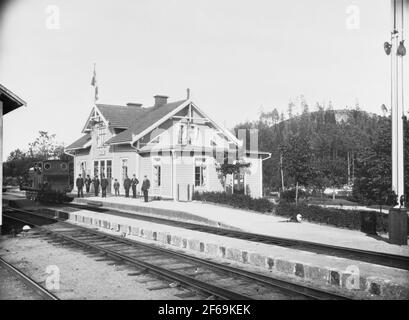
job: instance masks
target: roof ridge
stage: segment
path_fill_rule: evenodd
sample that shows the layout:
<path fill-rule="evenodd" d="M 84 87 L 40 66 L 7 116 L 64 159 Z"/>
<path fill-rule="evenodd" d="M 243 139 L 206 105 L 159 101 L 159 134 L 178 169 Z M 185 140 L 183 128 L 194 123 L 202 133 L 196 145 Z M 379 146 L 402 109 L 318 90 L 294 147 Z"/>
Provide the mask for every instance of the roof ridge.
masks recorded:
<path fill-rule="evenodd" d="M 146 126 L 147 127 L 167 115 L 175 109 L 190 99 L 183 99 L 176 101 L 172 102 L 159 106 L 155 106 L 148 108 L 144 108 L 150 110 L 144 113 L 137 119 L 132 124 L 129 128 L 118 134 L 114 136 L 106 142 L 108 144 L 114 142 L 116 143 L 121 142 L 127 142 L 132 139 L 132 135 L 138 132 L 138 130 L 143 131 L 142 127 Z M 169 109 L 165 114 L 161 114 L 165 109 Z M 158 119 L 155 118 L 158 117 Z"/>

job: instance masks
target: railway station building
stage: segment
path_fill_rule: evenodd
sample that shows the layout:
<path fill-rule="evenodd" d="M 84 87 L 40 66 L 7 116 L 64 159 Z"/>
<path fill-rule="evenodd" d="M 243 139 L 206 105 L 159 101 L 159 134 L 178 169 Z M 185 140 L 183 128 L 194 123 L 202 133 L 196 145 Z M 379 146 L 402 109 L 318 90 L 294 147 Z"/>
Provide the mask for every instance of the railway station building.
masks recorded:
<path fill-rule="evenodd" d="M 139 193 L 143 178 L 146 174 L 151 183 L 150 196 L 183 201 L 190 201 L 193 191 L 223 191 L 228 185 L 234 190 L 239 190 L 254 197 L 262 197 L 262 162 L 270 154 L 257 151 L 257 136 L 250 150 L 243 150 L 246 143 L 211 119 L 190 99 L 168 102 L 168 97 L 156 94 L 153 107 L 144 107 L 136 102 L 125 105 L 117 105 L 95 104 L 92 108 L 83 128 L 81 137 L 66 148 L 66 152 L 74 157 L 74 175 L 105 176 L 111 181 L 108 192 L 111 192 L 114 179 L 118 179 L 123 194 L 123 181 L 127 175 L 130 179 L 135 174 L 140 182 L 137 188 Z M 238 174 L 221 176 L 217 168 L 225 161 L 232 163 L 243 162 L 250 165 Z"/>
<path fill-rule="evenodd" d="M 2 186 L 3 184 L 3 126 L 3 116 L 8 113 L 22 106 L 26 106 L 26 102 L 19 97 L 4 86 L 0 84 L 0 176 Z M 2 207 L 0 207 L 0 233 L 1 235 L 2 217 Z M 0 200 L 2 203 L 2 192 L 0 195 Z"/>

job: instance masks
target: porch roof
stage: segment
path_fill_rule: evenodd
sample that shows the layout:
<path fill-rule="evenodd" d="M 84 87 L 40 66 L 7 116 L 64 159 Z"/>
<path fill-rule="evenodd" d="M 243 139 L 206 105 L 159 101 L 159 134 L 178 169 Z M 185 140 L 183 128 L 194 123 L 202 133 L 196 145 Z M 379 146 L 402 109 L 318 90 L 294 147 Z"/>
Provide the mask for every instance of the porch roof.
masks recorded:
<path fill-rule="evenodd" d="M 22 106 L 26 106 L 26 102 L 2 85 L 0 83 L 0 99 L 3 103 L 3 115 L 4 115 Z"/>
<path fill-rule="evenodd" d="M 238 149 L 234 149 L 225 147 L 210 147 L 188 146 L 182 146 L 168 147 L 160 148 L 153 146 L 146 147 L 139 150 L 138 149 L 138 153 L 149 153 L 168 152 L 172 151 L 179 152 L 185 152 L 206 153 L 212 153 L 217 152 L 215 153 L 228 152 L 238 152 Z M 267 156 L 271 156 L 271 153 L 267 152 L 247 150 L 243 151 L 246 155 Z"/>
<path fill-rule="evenodd" d="M 90 147 L 91 138 L 91 134 L 87 134 L 78 139 L 67 147 L 65 149 L 66 151 L 84 149 Z"/>

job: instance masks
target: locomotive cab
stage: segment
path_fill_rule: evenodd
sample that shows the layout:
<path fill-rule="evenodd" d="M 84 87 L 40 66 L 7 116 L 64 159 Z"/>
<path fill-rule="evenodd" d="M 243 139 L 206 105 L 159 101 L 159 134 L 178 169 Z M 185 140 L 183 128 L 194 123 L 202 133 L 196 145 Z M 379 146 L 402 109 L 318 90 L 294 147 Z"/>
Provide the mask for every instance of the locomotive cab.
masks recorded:
<path fill-rule="evenodd" d="M 69 201 L 73 199 L 67 197 L 66 193 L 71 191 L 73 186 L 71 182 L 74 179 L 70 176 L 72 173 L 72 162 L 61 160 L 46 160 L 33 163 L 33 166 L 29 169 L 28 176 L 28 182 L 26 186 L 19 188 L 26 191 L 26 196 L 28 199 L 35 200 L 57 202 Z"/>

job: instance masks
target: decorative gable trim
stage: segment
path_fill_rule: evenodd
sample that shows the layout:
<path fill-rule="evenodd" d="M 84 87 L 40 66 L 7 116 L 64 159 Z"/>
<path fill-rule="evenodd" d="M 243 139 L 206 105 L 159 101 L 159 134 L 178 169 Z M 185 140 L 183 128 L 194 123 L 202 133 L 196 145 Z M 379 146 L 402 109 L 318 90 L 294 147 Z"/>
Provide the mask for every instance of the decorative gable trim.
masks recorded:
<path fill-rule="evenodd" d="M 82 131 L 82 133 L 88 133 L 90 130 L 88 127 L 92 119 L 98 115 L 98 116 L 102 118 L 103 121 L 106 126 L 109 126 L 109 123 L 103 115 L 101 111 L 99 109 L 97 105 L 95 105 L 91 111 L 91 112 L 88 118 Z"/>
<path fill-rule="evenodd" d="M 239 146 L 243 143 L 239 140 L 231 133 L 226 129 L 220 126 L 214 121 L 207 116 L 200 108 L 190 100 L 187 100 L 177 108 L 162 118 L 140 133 L 136 135 L 132 134 L 132 138 L 131 143 L 132 145 L 141 138 L 159 126 L 167 120 L 173 117 L 180 111 L 186 107 L 190 105 L 203 115 L 206 122 L 210 122 L 213 126 L 226 136 L 231 142 Z"/>

